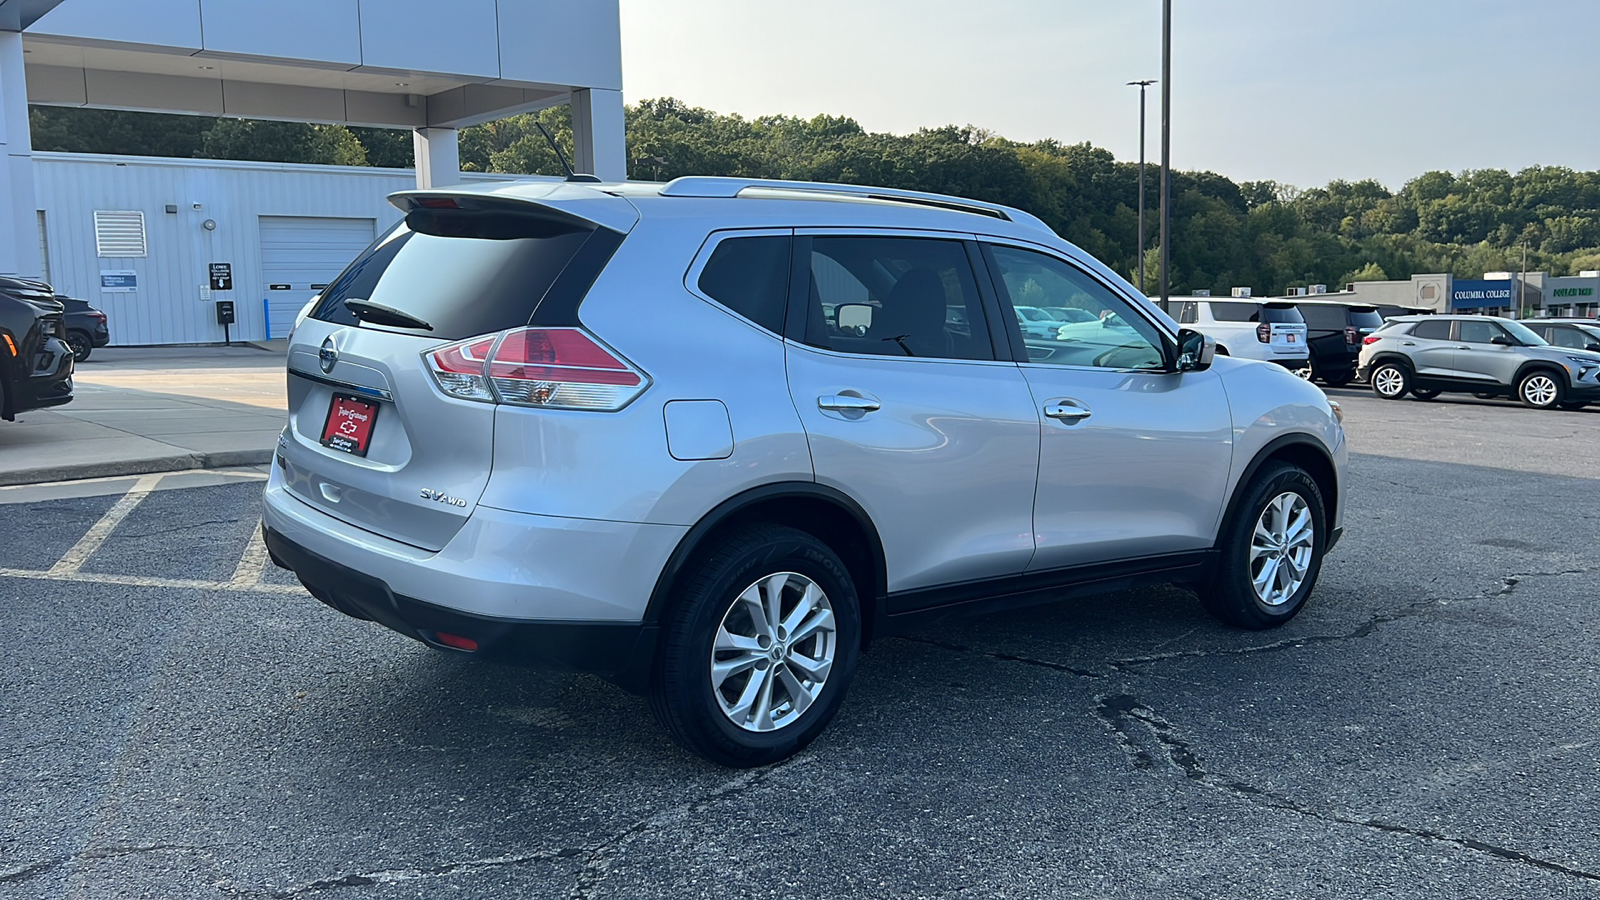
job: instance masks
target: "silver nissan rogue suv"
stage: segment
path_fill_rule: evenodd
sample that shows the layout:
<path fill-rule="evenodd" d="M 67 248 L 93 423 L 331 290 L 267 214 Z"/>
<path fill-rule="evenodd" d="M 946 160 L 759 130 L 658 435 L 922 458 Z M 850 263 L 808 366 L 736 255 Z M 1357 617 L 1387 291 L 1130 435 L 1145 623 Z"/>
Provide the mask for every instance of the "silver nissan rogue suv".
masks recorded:
<path fill-rule="evenodd" d="M 685 746 L 720 764 L 751 767 L 787 757 L 816 737 L 839 708 L 861 653 L 874 640 L 943 618 L 1154 581 L 1191 585 L 1214 615 L 1244 629 L 1278 626 L 1301 610 L 1343 525 L 1346 448 L 1337 405 L 1280 366 L 1214 356 L 1214 340 L 1179 327 L 1113 272 L 1017 209 L 943 196 L 855 186 L 694 177 L 662 185 L 534 182 L 403 192 L 390 198 L 406 215 L 324 290 L 295 326 L 288 354 L 289 425 L 280 439 L 265 496 L 264 535 L 272 557 L 326 605 L 444 650 L 596 672 L 647 696 L 660 722 Z M 1120 324 L 1064 339 L 1024 337 L 1014 309 L 1022 304 L 1073 310 Z"/>

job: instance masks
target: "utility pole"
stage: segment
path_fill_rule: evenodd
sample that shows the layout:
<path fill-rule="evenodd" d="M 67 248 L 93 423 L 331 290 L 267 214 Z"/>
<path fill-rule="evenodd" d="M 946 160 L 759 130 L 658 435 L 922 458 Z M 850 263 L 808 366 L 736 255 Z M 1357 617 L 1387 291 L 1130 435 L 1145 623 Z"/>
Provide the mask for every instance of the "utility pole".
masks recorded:
<path fill-rule="evenodd" d="M 1146 182 L 1146 153 L 1146 92 L 1149 85 L 1158 83 L 1154 80 L 1146 79 L 1128 83 L 1128 86 L 1140 86 L 1139 182 L 1138 191 L 1138 286 L 1141 294 L 1146 292 L 1145 264 L 1145 243 L 1147 234 L 1145 223 L 1146 200 L 1145 196 Z"/>
<path fill-rule="evenodd" d="M 1525 292 L 1528 246 L 1525 241 L 1522 245 L 1523 253 L 1521 275 L 1517 288 L 1517 292 L 1515 308 L 1512 318 L 1517 319 L 1523 318 L 1522 314 Z"/>
<path fill-rule="evenodd" d="M 1171 162 L 1170 154 L 1171 96 L 1171 28 L 1172 0 L 1163 0 L 1162 89 L 1162 156 L 1160 212 L 1160 306 L 1162 310 L 1170 312 L 1170 184 Z"/>

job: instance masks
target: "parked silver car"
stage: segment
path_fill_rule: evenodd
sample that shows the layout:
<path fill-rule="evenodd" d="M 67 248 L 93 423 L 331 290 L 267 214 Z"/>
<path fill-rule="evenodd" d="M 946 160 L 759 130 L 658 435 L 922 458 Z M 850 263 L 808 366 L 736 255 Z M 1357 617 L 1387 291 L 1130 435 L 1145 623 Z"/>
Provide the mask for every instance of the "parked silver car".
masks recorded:
<path fill-rule="evenodd" d="M 264 500 L 268 551 L 325 604 L 445 650 L 594 670 L 647 695 L 659 720 L 686 747 L 727 766 L 770 764 L 807 745 L 830 720 L 871 640 L 949 617 L 1157 580 L 1192 585 L 1215 616 L 1245 629 L 1278 626 L 1301 610 L 1343 525 L 1346 446 L 1336 405 L 1284 369 L 1213 357 L 1214 341 L 1175 325 L 1119 277 L 1022 211 L 962 199 L 875 188 L 685 177 L 665 185 L 528 183 L 406 192 L 390 198 L 407 215 L 333 282 L 295 330 L 288 353 L 290 423 L 279 442 Z M 1016 319 L 1019 295 L 1123 322 L 1092 341 L 1025 337 Z"/>
<path fill-rule="evenodd" d="M 1513 396 L 1529 407 L 1576 409 L 1600 398 L 1600 353 L 1551 345 L 1521 322 L 1495 317 L 1471 315 L 1398 316 L 1364 339 L 1360 357 L 1359 376 L 1368 379 L 1375 393 L 1383 399 L 1398 399 L 1409 393 L 1421 399 L 1430 399 L 1445 391 L 1473 393 L 1481 397 Z"/>

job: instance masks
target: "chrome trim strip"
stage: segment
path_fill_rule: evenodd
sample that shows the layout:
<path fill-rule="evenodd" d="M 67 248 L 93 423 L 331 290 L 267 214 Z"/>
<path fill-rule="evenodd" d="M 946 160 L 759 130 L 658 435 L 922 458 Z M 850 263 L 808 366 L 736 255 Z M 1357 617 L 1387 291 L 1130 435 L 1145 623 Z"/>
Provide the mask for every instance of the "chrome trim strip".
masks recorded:
<path fill-rule="evenodd" d="M 319 384 L 386 401 L 393 402 L 392 393 L 388 390 L 355 384 L 335 379 L 316 373 L 307 372 L 290 365 L 287 370 L 290 375 L 297 376 Z"/>

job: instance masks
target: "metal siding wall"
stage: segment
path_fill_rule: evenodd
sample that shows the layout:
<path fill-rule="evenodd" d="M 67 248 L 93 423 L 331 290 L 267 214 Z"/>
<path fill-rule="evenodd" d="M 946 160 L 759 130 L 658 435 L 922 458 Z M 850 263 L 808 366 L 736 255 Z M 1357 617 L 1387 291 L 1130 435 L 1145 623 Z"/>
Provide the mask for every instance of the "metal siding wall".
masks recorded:
<path fill-rule="evenodd" d="M 206 343 L 223 340 L 212 305 L 198 299 L 210 262 L 232 262 L 235 291 L 212 298 L 235 300 L 238 320 L 231 333 L 237 340 L 265 339 L 263 307 L 267 287 L 261 271 L 259 224 L 260 216 L 305 216 L 373 219 L 384 230 L 400 216 L 384 199 L 388 193 L 416 187 L 410 171 L 101 157 L 61 154 L 36 154 L 40 206 L 45 209 L 54 285 L 59 292 L 88 300 L 108 313 L 113 344 Z M 94 209 L 137 209 L 145 212 L 149 256 L 141 259 L 99 259 L 95 252 L 92 216 Z M 133 294 L 101 293 L 99 271 L 129 269 L 138 272 L 139 290 Z M 206 232 L 201 223 L 208 218 L 217 221 L 216 231 Z M 167 203 L 179 206 L 176 214 L 165 213 Z"/>

